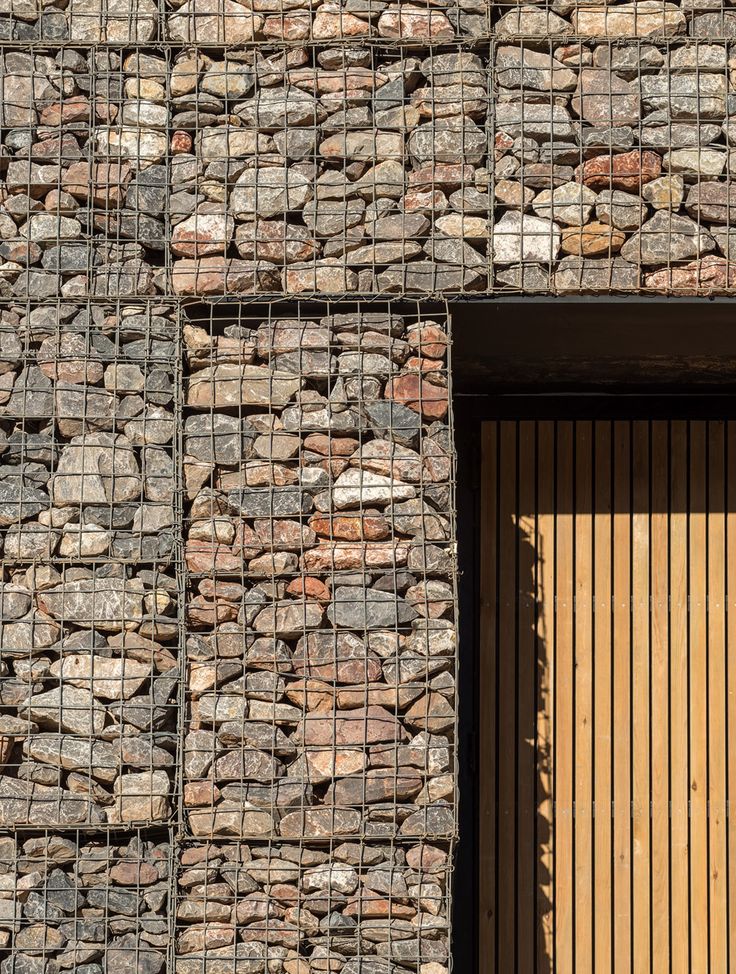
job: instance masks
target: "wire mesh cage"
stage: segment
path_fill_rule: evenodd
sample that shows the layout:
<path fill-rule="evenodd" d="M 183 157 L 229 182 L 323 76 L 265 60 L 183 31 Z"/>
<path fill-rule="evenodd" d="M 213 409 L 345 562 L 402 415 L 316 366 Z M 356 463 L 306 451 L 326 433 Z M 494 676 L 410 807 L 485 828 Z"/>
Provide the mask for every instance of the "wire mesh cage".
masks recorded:
<path fill-rule="evenodd" d="M 351 44 L 370 41 L 386 44 L 398 43 L 423 46 L 448 43 L 460 38 L 472 45 L 488 37 L 490 28 L 490 5 L 484 0 L 415 0 L 392 2 L 329 2 L 313 5 L 305 0 L 266 0 L 247 6 L 228 0 L 169 0 L 166 18 L 166 38 L 176 44 L 193 44 L 217 47 L 235 47 L 256 41 L 262 44 L 287 43 Z"/>
<path fill-rule="evenodd" d="M 167 563 L 176 559 L 178 388 L 181 374 L 179 333 L 174 307 L 153 304 L 57 302 L 10 304 L 0 308 L 0 541 L 5 562 L 111 560 L 117 563 L 140 561 Z"/>
<path fill-rule="evenodd" d="M 103 48 L 47 48 L 31 45 L 0 48 L 0 123 L 4 127 L 2 204 L 0 214 L 0 296 L 34 299 L 150 295 L 166 291 L 165 257 L 168 168 L 167 56 L 165 52 L 122 52 Z M 92 18 L 95 5 L 84 0 L 84 6 Z"/>
<path fill-rule="evenodd" d="M 3 974 L 25 974 L 68 970 L 124 974 L 132 970 L 156 974 L 166 969 L 173 931 L 171 886 L 174 873 L 172 862 L 173 845 L 167 836 L 132 833 L 119 840 L 103 836 L 91 838 L 81 833 L 40 832 L 29 837 L 0 836 L 0 948 Z"/>
<path fill-rule="evenodd" d="M 524 291 L 638 291 L 683 294 L 728 291 L 735 286 L 732 177 L 735 163 L 730 119 L 736 108 L 730 51 L 726 43 L 635 40 L 615 44 L 564 40 L 559 44 L 548 42 L 497 43 L 494 55 L 494 174 L 495 218 L 492 245 L 494 287 Z"/>
<path fill-rule="evenodd" d="M 0 14 L 0 41 L 15 42 L 20 46 L 39 41 L 60 46 L 70 42 L 77 45 L 105 44 L 119 46 L 154 43 L 159 35 L 160 20 L 157 0 L 70 0 L 63 4 L 53 5 L 31 0 L 19 0 L 4 5 Z"/>
<path fill-rule="evenodd" d="M 254 317 L 243 306 L 188 308 L 184 334 L 187 362 L 183 456 L 186 508 L 188 702 L 184 746 L 184 812 L 193 835 L 289 836 L 454 834 L 455 632 L 453 466 L 448 383 L 449 323 L 444 313 L 432 314 L 417 304 L 403 315 L 391 308 L 294 307 L 283 317 L 277 306 Z"/>
<path fill-rule="evenodd" d="M 94 826 L 99 829 L 170 820 L 176 809 L 179 633 L 177 580 L 171 572 L 113 565 L 72 567 L 59 571 L 51 563 L 5 573 L 1 595 L 2 620 L 0 662 L 0 758 L 0 828 Z"/>
<path fill-rule="evenodd" d="M 56 302 L 7 303 L 0 308 L 0 544 L 3 548 L 0 575 L 0 828 L 98 826 L 167 821 L 176 811 L 177 709 L 182 615 L 178 427 L 181 347 L 176 319 L 170 306 L 124 302 Z"/>
<path fill-rule="evenodd" d="M 693 2 L 674 0 L 637 0 L 612 4 L 588 3 L 583 0 L 566 0 L 550 3 L 518 3 L 505 1 L 493 3 L 492 32 L 495 37 L 503 40 L 523 38 L 540 40 L 544 45 L 553 37 L 563 44 L 566 38 L 592 38 L 604 40 L 635 38 L 656 40 L 685 35 L 696 38 L 729 39 L 733 36 L 735 22 L 733 9 L 722 0 L 700 0 Z"/>
<path fill-rule="evenodd" d="M 187 50 L 175 59 L 171 89 L 187 88 L 187 94 L 173 100 L 173 127 L 182 122 L 182 144 L 188 151 L 172 155 L 172 183 L 178 212 L 172 215 L 172 287 L 180 296 L 249 293 L 329 294 L 419 291 L 473 292 L 486 289 L 490 204 L 487 163 L 487 67 L 482 57 L 456 46 L 442 53 L 404 48 L 334 48 L 278 50 L 260 58 L 229 54 L 226 60 L 214 61 L 205 50 Z"/>
<path fill-rule="evenodd" d="M 509 29 L 490 43 L 439 42 L 439 46 L 315 43 L 240 48 L 165 44 L 153 50 L 2 48 L 5 185 L 0 210 L 0 297 L 41 299 L 169 294 L 174 297 L 360 296 L 415 293 L 474 297 L 497 292 L 624 292 L 707 293 L 732 291 L 731 221 L 732 125 L 736 101 L 728 43 L 707 38 L 520 36 Z"/>
<path fill-rule="evenodd" d="M 181 853 L 176 914 L 176 974 L 208 974 L 278 966 L 287 971 L 330 971 L 346 974 L 422 971 L 426 974 L 445 974 L 449 968 L 449 917 L 451 862 L 448 847 L 432 844 L 362 844 L 334 839 L 328 845 L 234 843 L 185 846 Z"/>
<path fill-rule="evenodd" d="M 511 37 L 469 50 L 461 45 L 425 50 L 383 47 L 283 49 L 248 65 L 248 55 L 213 62 L 205 50 L 189 50 L 176 57 L 171 82 L 191 89 L 174 108 L 172 126 L 180 124 L 182 152 L 171 156 L 177 213 L 172 215 L 172 287 L 178 295 L 412 293 L 468 295 L 502 292 L 660 292 L 680 294 L 726 292 L 733 288 L 730 120 L 736 107 L 728 45 L 695 39 L 552 40 Z"/>

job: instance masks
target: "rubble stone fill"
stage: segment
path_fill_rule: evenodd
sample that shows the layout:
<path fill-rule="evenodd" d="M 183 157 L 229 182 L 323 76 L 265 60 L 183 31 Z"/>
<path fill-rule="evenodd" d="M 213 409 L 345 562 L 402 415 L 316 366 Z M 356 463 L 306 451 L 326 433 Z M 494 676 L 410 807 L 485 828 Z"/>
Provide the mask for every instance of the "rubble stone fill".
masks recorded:
<path fill-rule="evenodd" d="M 457 837 L 457 624 L 454 453 L 451 400 L 451 302 L 505 294 L 729 294 L 733 289 L 736 10 L 714 4 L 645 0 L 629 3 L 490 4 L 484 0 L 249 0 L 10 0 L 0 16 L 0 974 L 344 974 L 449 974 L 451 874 Z"/>

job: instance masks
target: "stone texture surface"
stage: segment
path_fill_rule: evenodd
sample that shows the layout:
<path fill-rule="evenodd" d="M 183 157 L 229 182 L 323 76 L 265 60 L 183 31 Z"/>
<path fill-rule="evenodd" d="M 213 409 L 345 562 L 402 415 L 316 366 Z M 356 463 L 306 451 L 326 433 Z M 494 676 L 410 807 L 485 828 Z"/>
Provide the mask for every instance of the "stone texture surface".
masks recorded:
<path fill-rule="evenodd" d="M 6 50 L 0 69 L 7 174 L 0 209 L 0 299 L 162 294 L 184 299 L 237 295 L 459 294 L 521 288 L 593 291 L 568 273 L 568 257 L 592 263 L 586 281 L 608 281 L 603 290 L 647 289 L 666 262 L 656 250 L 635 253 L 630 236 L 658 209 L 695 219 L 705 233 L 723 216 L 708 203 L 694 218 L 684 201 L 690 189 L 711 184 L 727 191 L 734 171 L 735 71 L 723 24 L 707 26 L 705 8 L 648 0 L 604 6 L 568 4 L 548 12 L 533 6 L 492 9 L 464 0 L 461 6 L 307 4 L 301 0 L 264 0 L 251 4 L 195 0 L 169 6 L 159 25 L 172 46 L 146 49 L 147 0 L 107 0 L 108 7 L 73 4 L 40 17 L 80 19 L 80 49 Z M 138 50 L 114 47 L 124 20 L 141 35 Z M 637 223 L 619 219 L 621 200 L 606 217 L 612 193 L 626 193 Z M 626 234 L 590 231 L 563 234 L 563 229 L 603 222 Z M 684 268 L 688 259 L 675 247 L 669 257 Z M 495 46 L 473 43 L 493 29 Z"/>
<path fill-rule="evenodd" d="M 523 4 L 237 0 L 8 0 L 0 10 L 0 142 L 0 557 L 0 974 L 161 974 L 256 974 L 447 974 L 449 937 L 448 888 L 456 832 L 456 647 L 453 476 L 447 322 L 379 305 L 281 309 L 271 297 L 427 296 L 500 291 L 725 293 L 736 288 L 733 179 L 736 168 L 736 12 L 702 2 Z"/>
<path fill-rule="evenodd" d="M 280 971 L 322 968 L 350 974 L 360 969 L 379 972 L 430 971 L 434 974 L 446 974 L 449 967 L 449 910 L 450 858 L 446 847 L 408 838 L 402 845 L 372 844 L 335 840 L 329 846 L 243 843 L 193 844 L 183 850 L 176 911 L 176 974 L 191 974 L 203 970 L 237 971 L 246 962 Z M 359 956 L 354 948 L 360 942 Z"/>
<path fill-rule="evenodd" d="M 23 563 L 40 558 L 79 561 L 92 559 L 166 561 L 173 559 L 175 535 L 175 373 L 181 353 L 175 315 L 165 306 L 129 303 L 79 303 L 59 301 L 47 305 L 11 303 L 0 308 L 0 545 L 5 563 Z"/>
<path fill-rule="evenodd" d="M 46 974 L 68 969 L 109 974 L 161 974 L 166 968 L 167 949 L 173 933 L 173 904 L 169 903 L 172 849 L 171 842 L 136 832 L 113 838 L 42 832 L 30 836 L 0 836 L 0 938 L 3 952 L 2 971 Z"/>
<path fill-rule="evenodd" d="M 672 4 L 643 3 L 571 9 L 572 30 L 592 36 L 583 43 L 569 35 L 542 55 L 513 40 L 513 12 L 504 13 L 495 30 L 504 32 L 504 44 L 497 49 L 492 69 L 496 83 L 493 185 L 496 205 L 489 242 L 492 264 L 492 288 L 562 292 L 677 291 L 711 293 L 730 290 L 728 235 L 720 232 L 722 220 L 730 224 L 729 188 L 733 163 L 728 132 L 734 96 L 727 45 L 716 40 L 700 43 L 656 40 L 654 34 L 684 34 L 696 24 L 693 12 Z M 517 19 L 526 33 L 545 33 L 535 7 L 525 7 Z M 625 41 L 636 35 L 650 40 Z M 615 44 L 604 38 L 621 37 Z"/>
<path fill-rule="evenodd" d="M 399 316 L 387 310 L 309 318 L 234 318 L 194 320 L 184 328 L 188 367 L 183 440 L 186 516 L 188 706 L 184 753 L 184 807 L 193 836 L 297 836 L 428 834 L 454 834 L 454 767 L 455 661 L 453 523 L 449 508 L 453 461 L 448 422 L 447 357 L 449 336 L 444 321 Z"/>
<path fill-rule="evenodd" d="M 80 48 L 6 50 L 0 59 L 1 122 L 8 131 L 3 141 L 5 174 L 0 215 L 0 298 L 27 297 L 38 299 L 61 297 L 154 295 L 168 290 L 165 276 L 167 159 L 168 149 L 167 61 L 161 54 L 123 54 L 114 49 L 83 47 L 81 43 L 149 41 L 158 20 L 154 0 L 73 0 L 64 11 L 38 4 L 38 27 L 43 37 L 47 20 L 69 23 L 70 36 Z"/>
<path fill-rule="evenodd" d="M 176 769 L 176 697 L 178 689 L 177 581 L 173 574 L 141 568 L 137 572 L 120 565 L 59 568 L 46 561 L 22 570 L 8 571 L 0 593 L 2 613 L 0 648 L 2 652 L 0 736 L 0 830 L 27 825 L 40 827 L 158 822 L 168 821 L 173 808 L 171 791 Z"/>

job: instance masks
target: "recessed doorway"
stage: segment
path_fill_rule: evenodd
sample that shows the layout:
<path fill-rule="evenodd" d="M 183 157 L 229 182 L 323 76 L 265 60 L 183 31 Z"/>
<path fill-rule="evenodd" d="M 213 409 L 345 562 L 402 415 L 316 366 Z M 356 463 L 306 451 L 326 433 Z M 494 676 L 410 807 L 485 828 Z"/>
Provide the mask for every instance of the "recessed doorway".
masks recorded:
<path fill-rule="evenodd" d="M 472 880 L 475 900 L 475 962 L 480 972 L 710 971 L 731 969 L 736 951 L 736 827 L 728 808 L 736 780 L 736 576 L 736 424 L 731 397 L 503 397 L 459 409 L 466 439 L 475 437 L 475 448 L 461 442 L 458 503 L 466 621 L 461 640 L 461 813 L 460 874 L 463 891 Z M 457 941 L 471 926 L 456 913 L 456 955 L 470 959 L 470 949 Z M 475 604 L 473 625 L 466 620 L 469 605 Z"/>

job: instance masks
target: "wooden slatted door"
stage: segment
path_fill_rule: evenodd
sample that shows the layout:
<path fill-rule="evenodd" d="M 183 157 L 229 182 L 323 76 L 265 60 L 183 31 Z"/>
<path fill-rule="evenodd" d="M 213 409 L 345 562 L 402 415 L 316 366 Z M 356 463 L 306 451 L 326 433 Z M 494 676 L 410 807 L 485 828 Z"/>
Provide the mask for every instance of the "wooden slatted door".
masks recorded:
<path fill-rule="evenodd" d="M 483 424 L 481 603 L 480 957 L 482 974 L 540 972 L 588 974 L 736 971 L 736 826 L 727 813 L 730 787 L 736 787 L 736 452 L 736 424 L 724 421 L 502 421 Z"/>

